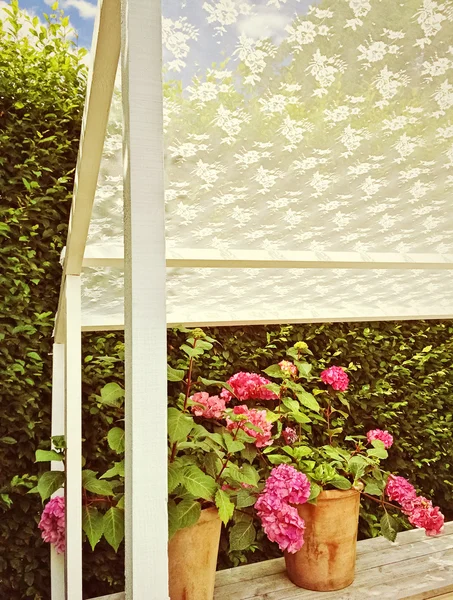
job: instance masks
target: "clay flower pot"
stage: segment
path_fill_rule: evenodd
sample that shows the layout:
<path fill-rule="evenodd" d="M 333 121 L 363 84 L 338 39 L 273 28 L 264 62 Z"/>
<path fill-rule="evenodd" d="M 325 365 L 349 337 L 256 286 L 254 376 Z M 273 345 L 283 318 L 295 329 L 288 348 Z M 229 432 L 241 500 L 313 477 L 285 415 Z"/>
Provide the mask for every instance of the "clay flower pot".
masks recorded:
<path fill-rule="evenodd" d="M 213 600 L 217 560 L 221 528 L 221 522 L 216 508 L 209 508 L 201 511 L 200 519 L 195 525 L 177 531 L 169 543 L 168 549 L 169 567 L 169 591 L 171 600 Z"/>
<path fill-rule="evenodd" d="M 318 497 L 316 505 L 309 503 L 297 506 L 298 512 L 305 522 L 304 544 L 300 551 L 294 554 L 285 553 L 286 566 L 289 578 L 296 585 L 306 589 L 318 591 L 330 591 L 342 589 L 348 586 L 353 582 L 355 574 L 356 546 L 360 500 L 360 493 L 354 489 L 342 491 L 338 490 L 323 491 Z"/>

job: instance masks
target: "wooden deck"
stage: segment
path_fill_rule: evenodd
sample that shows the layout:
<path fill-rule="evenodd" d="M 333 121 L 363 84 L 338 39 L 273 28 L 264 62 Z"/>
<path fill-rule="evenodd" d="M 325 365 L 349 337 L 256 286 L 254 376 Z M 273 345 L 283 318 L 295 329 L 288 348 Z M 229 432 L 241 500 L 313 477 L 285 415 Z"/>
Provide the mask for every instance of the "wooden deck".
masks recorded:
<path fill-rule="evenodd" d="M 446 524 L 444 535 L 437 537 L 427 537 L 421 530 L 413 530 L 400 534 L 397 542 L 391 543 L 383 538 L 362 541 L 358 543 L 357 569 L 355 583 L 346 589 L 336 592 L 314 592 L 300 589 L 293 585 L 286 576 L 283 558 L 217 572 L 215 600 L 371 600 L 375 598 L 381 600 L 453 600 L 453 522 Z M 114 594 L 96 600 L 124 600 L 124 594 Z"/>

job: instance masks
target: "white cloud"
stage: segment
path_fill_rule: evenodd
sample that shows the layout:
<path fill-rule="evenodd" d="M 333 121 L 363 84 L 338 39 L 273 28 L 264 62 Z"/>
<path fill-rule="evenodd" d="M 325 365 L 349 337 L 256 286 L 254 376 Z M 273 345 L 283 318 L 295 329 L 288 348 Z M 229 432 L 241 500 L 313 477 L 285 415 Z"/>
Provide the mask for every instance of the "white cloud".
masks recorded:
<path fill-rule="evenodd" d="M 86 19 L 90 19 L 95 17 L 97 12 L 97 5 L 92 3 L 87 0 L 60 0 L 59 7 L 63 9 L 69 8 L 73 8 L 78 11 L 81 18 Z M 55 0 L 44 0 L 45 3 L 50 6 L 54 3 Z"/>
<path fill-rule="evenodd" d="M 259 13 L 240 19 L 237 25 L 237 28 L 240 34 L 245 34 L 248 38 L 256 39 L 271 38 L 274 43 L 280 43 L 284 35 L 284 30 L 286 26 L 290 21 L 291 17 L 280 12 L 267 8 Z"/>
<path fill-rule="evenodd" d="M 82 18 L 86 19 L 90 19 L 95 17 L 97 13 L 97 5 L 87 1 L 88 0 L 66 0 L 64 4 L 69 7 L 75 8 L 79 13 Z"/>

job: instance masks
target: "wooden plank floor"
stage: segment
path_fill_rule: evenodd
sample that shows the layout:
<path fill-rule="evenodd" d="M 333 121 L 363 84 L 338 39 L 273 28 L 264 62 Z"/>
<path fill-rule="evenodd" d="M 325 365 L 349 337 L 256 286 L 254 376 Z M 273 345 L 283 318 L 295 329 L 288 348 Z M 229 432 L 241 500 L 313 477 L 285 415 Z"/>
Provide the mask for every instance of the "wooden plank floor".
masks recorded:
<path fill-rule="evenodd" d="M 314 592 L 300 589 L 290 582 L 286 575 L 284 559 L 277 559 L 217 572 L 215 596 L 213 600 L 371 600 L 375 598 L 379 600 L 453 600 L 453 522 L 446 523 L 444 535 L 428 538 L 422 530 L 413 530 L 399 534 L 397 542 L 391 543 L 382 537 L 358 542 L 356 578 L 352 586 L 337 592 Z M 96 600 L 124 600 L 124 593 L 106 596 Z"/>

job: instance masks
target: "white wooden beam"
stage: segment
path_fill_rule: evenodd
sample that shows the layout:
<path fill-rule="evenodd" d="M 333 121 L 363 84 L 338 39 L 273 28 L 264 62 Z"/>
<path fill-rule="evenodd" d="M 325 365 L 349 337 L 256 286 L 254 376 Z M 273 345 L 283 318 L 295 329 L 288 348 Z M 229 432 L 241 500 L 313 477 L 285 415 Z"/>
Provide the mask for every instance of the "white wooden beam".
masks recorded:
<path fill-rule="evenodd" d="M 88 81 L 77 164 L 73 197 L 63 272 L 76 275 L 80 274 L 96 188 L 114 85 L 118 64 L 120 48 L 120 0 L 99 0 L 98 11 L 92 43 L 93 62 Z"/>
<path fill-rule="evenodd" d="M 239 250 L 221 251 L 209 248 L 201 249 L 191 249 L 187 248 L 167 251 L 166 262 L 166 267 L 189 268 L 222 268 L 226 269 L 255 268 L 276 268 L 357 269 L 388 269 L 405 270 L 410 269 L 453 270 L 453 255 L 414 253 L 409 254 L 377 252 L 369 253 L 347 252 L 274 251 L 270 252 L 263 250 Z M 83 262 L 83 267 L 111 267 L 122 268 L 124 264 L 124 254 L 123 247 L 119 245 L 87 246 Z"/>
<path fill-rule="evenodd" d="M 437 312 L 418 314 L 411 312 L 404 314 L 396 311 L 376 314 L 378 313 L 361 316 L 353 316 L 349 313 L 345 313 L 333 315 L 326 314 L 320 315 L 307 315 L 297 317 L 290 315 L 265 319 L 253 318 L 248 318 L 246 314 L 237 314 L 230 319 L 206 315 L 204 319 L 187 319 L 183 321 L 175 315 L 168 315 L 167 327 L 171 328 L 183 325 L 190 327 L 234 326 L 289 324 L 308 323 L 353 322 L 394 321 L 419 320 L 453 320 L 453 312 L 441 313 Z M 82 330 L 87 332 L 102 331 L 119 331 L 124 330 L 124 320 L 121 315 L 114 315 L 101 319 L 92 318 L 84 322 Z"/>
<path fill-rule="evenodd" d="M 51 437 L 64 435 L 65 427 L 65 347 L 62 343 L 53 345 L 52 366 L 52 401 L 51 424 Z M 56 552 L 54 545 L 51 545 L 51 600 L 63 600 L 65 593 L 65 564 L 64 555 Z M 51 461 L 51 468 L 53 471 L 64 470 L 63 463 L 58 461 Z M 63 495 L 65 490 L 61 489 L 53 495 Z"/>
<path fill-rule="evenodd" d="M 65 600 L 82 600 L 82 481 L 81 477 L 82 463 L 81 459 L 82 455 L 81 374 L 82 365 L 81 350 L 81 295 L 80 276 L 68 275 L 65 280 L 65 300 L 66 310 L 65 314 L 66 330 L 65 359 L 65 427 L 66 449 L 66 480 L 65 489 L 66 523 L 66 551 L 65 556 L 66 578 L 66 593 Z"/>
<path fill-rule="evenodd" d="M 166 294 L 163 141 L 161 7 L 160 0 L 123 0 L 122 31 L 122 64 L 125 186 L 125 294 L 126 402 L 125 409 L 126 431 L 126 484 L 125 499 L 126 521 L 126 596 L 128 600 L 164 600 L 168 598 L 167 521 L 167 436 L 166 315 L 165 300 Z"/>

